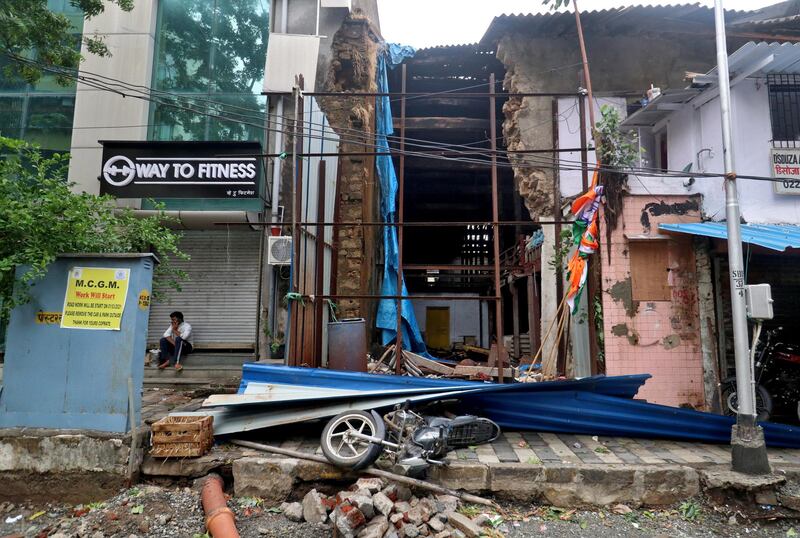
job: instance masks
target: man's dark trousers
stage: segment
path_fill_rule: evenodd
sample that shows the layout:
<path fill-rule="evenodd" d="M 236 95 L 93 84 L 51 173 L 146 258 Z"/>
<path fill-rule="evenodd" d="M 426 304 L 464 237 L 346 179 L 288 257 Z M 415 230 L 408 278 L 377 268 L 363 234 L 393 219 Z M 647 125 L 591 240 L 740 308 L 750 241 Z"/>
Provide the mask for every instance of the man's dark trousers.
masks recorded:
<path fill-rule="evenodd" d="M 179 336 L 174 338 L 175 343 L 174 345 L 166 338 L 160 338 L 160 362 L 162 363 L 169 359 L 170 366 L 180 362 L 180 358 L 192 352 L 192 347 L 190 343 L 182 340 Z"/>

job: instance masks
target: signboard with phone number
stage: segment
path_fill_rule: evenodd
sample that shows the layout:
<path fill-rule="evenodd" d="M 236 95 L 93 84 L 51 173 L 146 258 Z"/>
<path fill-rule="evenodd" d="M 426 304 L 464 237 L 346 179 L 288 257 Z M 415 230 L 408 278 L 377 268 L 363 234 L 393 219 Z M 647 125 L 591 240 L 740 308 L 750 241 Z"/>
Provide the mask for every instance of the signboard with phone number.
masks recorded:
<path fill-rule="evenodd" d="M 772 177 L 778 180 L 773 182 L 775 194 L 800 195 L 800 148 L 773 148 L 771 151 L 771 163 Z"/>

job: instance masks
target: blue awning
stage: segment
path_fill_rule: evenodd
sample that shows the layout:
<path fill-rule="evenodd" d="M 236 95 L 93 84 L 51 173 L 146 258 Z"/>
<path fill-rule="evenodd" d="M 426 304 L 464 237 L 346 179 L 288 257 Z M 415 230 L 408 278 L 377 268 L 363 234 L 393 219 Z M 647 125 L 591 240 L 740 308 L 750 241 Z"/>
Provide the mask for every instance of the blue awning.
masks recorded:
<path fill-rule="evenodd" d="M 741 224 L 742 241 L 748 243 L 761 246 L 776 251 L 784 251 L 789 248 L 800 248 L 800 226 L 786 225 L 767 225 Z M 679 223 L 659 224 L 659 230 L 697 235 L 722 239 L 727 239 L 727 228 L 725 222 L 703 222 L 701 223 Z"/>

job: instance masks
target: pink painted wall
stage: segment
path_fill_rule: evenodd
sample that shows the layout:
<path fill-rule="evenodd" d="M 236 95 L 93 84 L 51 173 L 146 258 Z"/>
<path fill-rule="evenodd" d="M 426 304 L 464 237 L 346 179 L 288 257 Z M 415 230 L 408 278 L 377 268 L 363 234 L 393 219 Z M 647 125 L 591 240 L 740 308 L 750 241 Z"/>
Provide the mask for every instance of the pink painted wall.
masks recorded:
<path fill-rule="evenodd" d="M 699 313 L 696 266 L 691 237 L 675 234 L 663 242 L 669 253 L 668 280 L 672 301 L 633 302 L 631 290 L 631 269 L 628 251 L 631 237 L 658 234 L 658 223 L 699 222 L 699 211 L 691 206 L 699 205 L 699 197 L 675 196 L 639 196 L 629 195 L 624 198 L 624 211 L 616 230 L 612 234 L 610 247 L 611 259 L 609 263 L 605 229 L 601 231 L 602 272 L 606 373 L 612 375 L 648 373 L 653 376 L 636 395 L 650 402 L 673 406 L 689 405 L 696 408 L 704 408 L 703 372 L 699 330 Z M 642 221 L 649 221 L 649 229 Z"/>

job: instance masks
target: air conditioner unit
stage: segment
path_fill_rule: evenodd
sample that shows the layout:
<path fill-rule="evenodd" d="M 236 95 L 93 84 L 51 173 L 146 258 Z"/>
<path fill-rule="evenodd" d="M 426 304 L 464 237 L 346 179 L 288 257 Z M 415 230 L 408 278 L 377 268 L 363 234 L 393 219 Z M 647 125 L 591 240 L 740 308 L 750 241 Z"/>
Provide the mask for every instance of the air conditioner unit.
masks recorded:
<path fill-rule="evenodd" d="M 292 260 L 292 255 L 293 251 L 292 244 L 292 238 L 289 236 L 272 236 L 268 238 L 268 265 L 290 265 Z"/>

